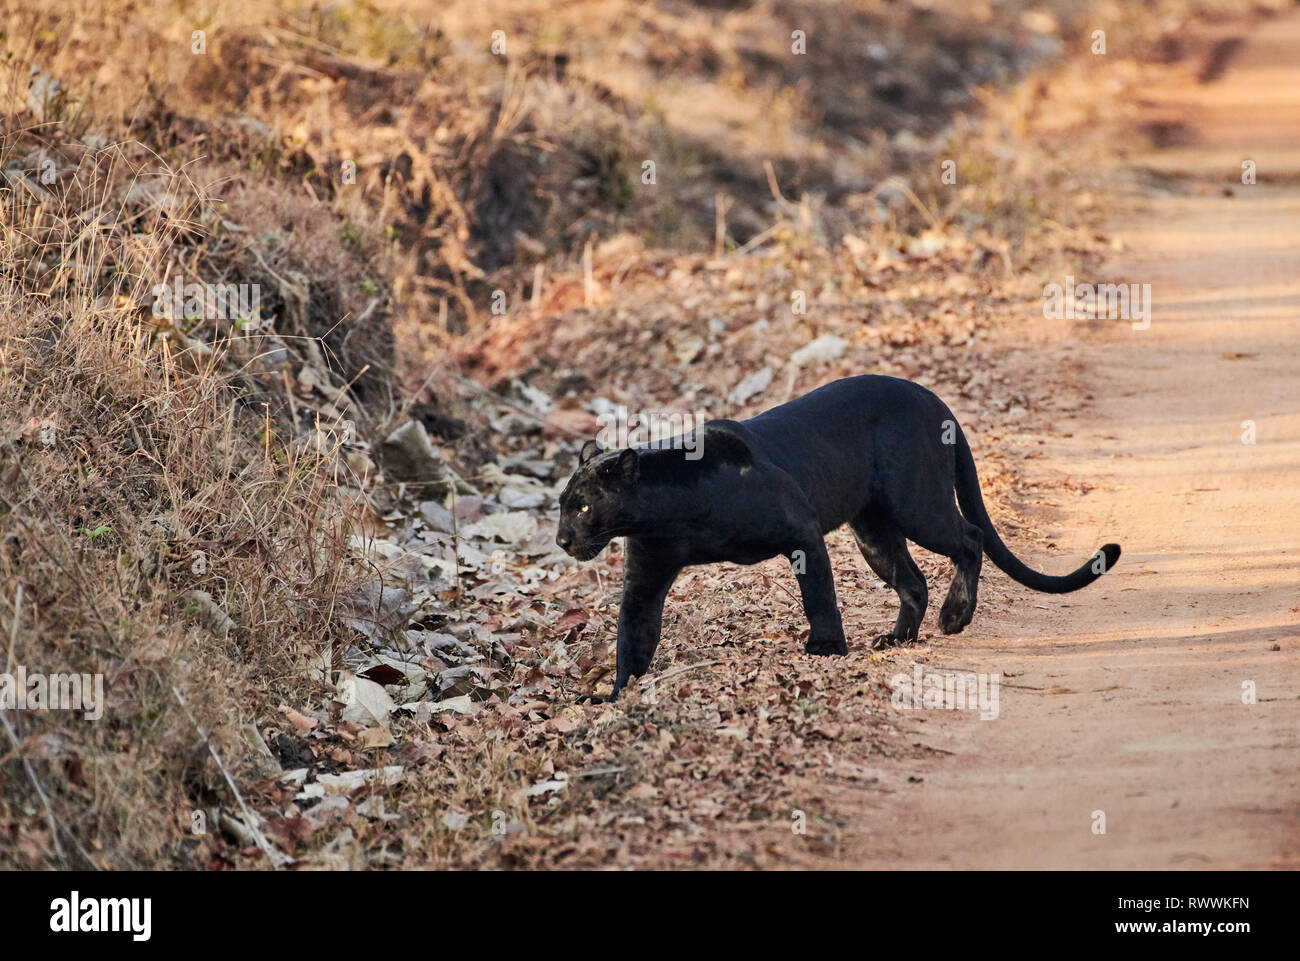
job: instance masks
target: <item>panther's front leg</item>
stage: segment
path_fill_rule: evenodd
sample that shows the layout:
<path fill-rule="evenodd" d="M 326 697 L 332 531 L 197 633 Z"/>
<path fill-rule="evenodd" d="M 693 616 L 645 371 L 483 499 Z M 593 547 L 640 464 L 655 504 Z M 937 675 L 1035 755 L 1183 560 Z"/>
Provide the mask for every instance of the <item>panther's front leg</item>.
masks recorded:
<path fill-rule="evenodd" d="M 810 633 L 805 646 L 806 653 L 817 655 L 846 655 L 848 651 L 836 598 L 831 566 L 823 538 L 816 530 L 802 539 L 799 547 L 790 553 L 792 567 L 797 577 L 807 618 L 810 626 Z"/>
<path fill-rule="evenodd" d="M 641 677 L 647 672 L 660 639 L 663 609 L 666 597 L 681 567 L 670 549 L 654 542 L 630 537 L 626 541 L 623 592 L 618 626 L 616 678 L 609 700 L 614 700 L 632 677 Z"/>

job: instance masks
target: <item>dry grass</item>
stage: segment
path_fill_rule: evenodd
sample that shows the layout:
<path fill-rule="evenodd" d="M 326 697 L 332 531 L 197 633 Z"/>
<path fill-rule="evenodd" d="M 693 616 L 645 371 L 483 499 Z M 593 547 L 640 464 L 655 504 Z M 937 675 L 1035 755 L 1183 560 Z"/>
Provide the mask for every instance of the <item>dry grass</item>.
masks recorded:
<path fill-rule="evenodd" d="M 212 208 L 203 192 L 145 151 L 80 149 L 9 127 L 0 146 L 0 167 L 32 151 L 57 158 L 64 175 L 45 185 L 12 175 L 2 197 L 4 278 L 0 278 L 0 591 L 8 665 L 42 673 L 69 672 L 105 675 L 107 711 L 99 722 L 60 712 L 16 712 L 12 721 L 21 745 L 5 744 L 5 756 L 23 755 L 51 803 L 48 818 L 19 768 L 6 766 L 0 818 L 15 845 L 0 845 L 10 866 L 200 866 L 206 863 L 201 843 L 181 840 L 193 811 L 230 797 L 178 700 L 184 699 L 233 773 L 248 776 L 258 735 L 248 733 L 254 708 L 282 693 L 286 675 L 301 689 L 302 665 L 329 631 L 331 599 L 348 578 L 342 546 L 349 524 L 332 497 L 338 466 L 334 441 L 313 449 L 279 441 L 275 421 L 245 382 L 254 377 L 260 337 L 233 335 L 209 343 L 151 315 L 151 292 L 160 265 L 194 242 Z M 235 624 L 217 632 L 189 593 L 205 590 Z"/>

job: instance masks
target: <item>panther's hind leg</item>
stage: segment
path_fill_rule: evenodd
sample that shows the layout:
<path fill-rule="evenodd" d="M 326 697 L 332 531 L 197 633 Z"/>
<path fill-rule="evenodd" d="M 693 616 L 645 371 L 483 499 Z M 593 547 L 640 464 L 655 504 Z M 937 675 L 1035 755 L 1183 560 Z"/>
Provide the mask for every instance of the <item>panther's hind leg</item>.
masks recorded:
<path fill-rule="evenodd" d="M 939 624 L 945 634 L 960 633 L 972 620 L 976 605 L 979 576 L 983 557 L 983 535 L 979 529 L 965 520 L 954 505 L 944 505 L 948 509 L 940 516 L 930 515 L 923 525 L 904 525 L 902 531 L 912 540 L 927 550 L 951 558 L 956 568 L 955 576 L 940 611 Z"/>
<path fill-rule="evenodd" d="M 953 580 L 940 612 L 940 628 L 946 634 L 960 633 L 972 620 L 976 606 L 978 585 L 983 556 L 982 533 L 973 525 L 966 523 L 962 533 L 963 543 L 958 555 L 952 558 L 957 569 Z"/>
<path fill-rule="evenodd" d="M 901 531 L 890 521 L 884 517 L 862 514 L 850 524 L 859 548 L 868 564 L 878 577 L 897 592 L 900 600 L 900 609 L 893 632 L 875 638 L 872 646 L 877 647 L 917 641 L 920 626 L 928 604 L 928 589 L 924 578 L 907 550 L 906 541 Z"/>

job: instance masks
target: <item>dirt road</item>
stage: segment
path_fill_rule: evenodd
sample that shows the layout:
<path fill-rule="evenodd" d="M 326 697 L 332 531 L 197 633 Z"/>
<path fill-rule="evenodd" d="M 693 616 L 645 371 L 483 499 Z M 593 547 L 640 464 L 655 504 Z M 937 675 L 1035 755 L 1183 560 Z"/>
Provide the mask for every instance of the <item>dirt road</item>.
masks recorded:
<path fill-rule="evenodd" d="M 1045 441 L 1039 488 L 1059 505 L 1036 516 L 1060 550 L 1053 558 L 1021 553 L 1042 569 L 1061 574 L 1105 540 L 1121 541 L 1125 554 L 1114 572 L 1086 591 L 1059 598 L 1023 593 L 1024 604 L 994 624 L 977 619 L 966 635 L 935 640 L 930 666 L 1002 674 L 999 719 L 980 722 L 973 712 L 933 711 L 914 714 L 918 739 L 947 753 L 917 764 L 882 768 L 879 787 L 853 816 L 856 838 L 845 859 L 865 867 L 1300 868 L 1300 330 L 1300 15 L 1219 32 L 1214 70 L 1191 60 L 1166 70 L 1167 83 L 1144 89 L 1139 111 L 1169 132 L 1170 146 L 1138 159 L 1140 188 L 1118 203 L 1111 229 L 1127 245 L 1093 281 L 1151 284 L 1150 329 L 1136 330 L 1125 320 L 1045 324 L 1028 347 L 1051 370 L 1068 354 L 1081 381 L 1064 387 L 1092 395 L 1074 421 L 1057 421 Z M 1240 182 L 1244 159 L 1255 160 L 1258 184 Z M 1063 477 L 1097 486 L 1083 495 L 1063 488 Z M 1256 704 L 1243 703 L 1243 687 L 1253 684 Z M 1104 811 L 1105 834 L 1093 831 Z"/>

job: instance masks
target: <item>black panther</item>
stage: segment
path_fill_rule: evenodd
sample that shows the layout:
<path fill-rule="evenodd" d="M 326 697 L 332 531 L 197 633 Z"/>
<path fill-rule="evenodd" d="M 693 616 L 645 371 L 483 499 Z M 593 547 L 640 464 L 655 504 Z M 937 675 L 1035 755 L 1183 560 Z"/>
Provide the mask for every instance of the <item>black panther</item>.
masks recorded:
<path fill-rule="evenodd" d="M 676 576 L 686 566 L 720 562 L 753 564 L 781 554 L 792 560 L 810 627 L 805 652 L 818 655 L 848 654 L 824 537 L 847 522 L 870 568 L 900 596 L 900 611 L 892 631 L 875 639 L 873 646 L 915 642 L 928 602 L 927 583 L 907 550 L 907 540 L 953 560 L 957 572 L 940 611 L 939 624 L 945 634 L 959 633 L 973 618 L 983 554 L 1018 583 L 1044 593 L 1069 593 L 1090 584 L 1118 561 L 1120 545 L 1107 543 L 1086 563 L 1066 576 L 1049 576 L 1028 568 L 1004 545 L 987 514 L 969 444 L 948 407 L 926 387 L 898 378 L 869 375 L 838 380 L 744 422 L 714 419 L 700 427 L 701 434 L 614 451 L 603 451 L 594 440 L 583 447 L 578 468 L 561 495 L 557 544 L 577 560 L 592 560 L 613 537 L 626 537 L 623 593 L 618 626 L 617 669 L 611 700 L 635 677 L 646 673 L 659 641 L 664 600 Z"/>

